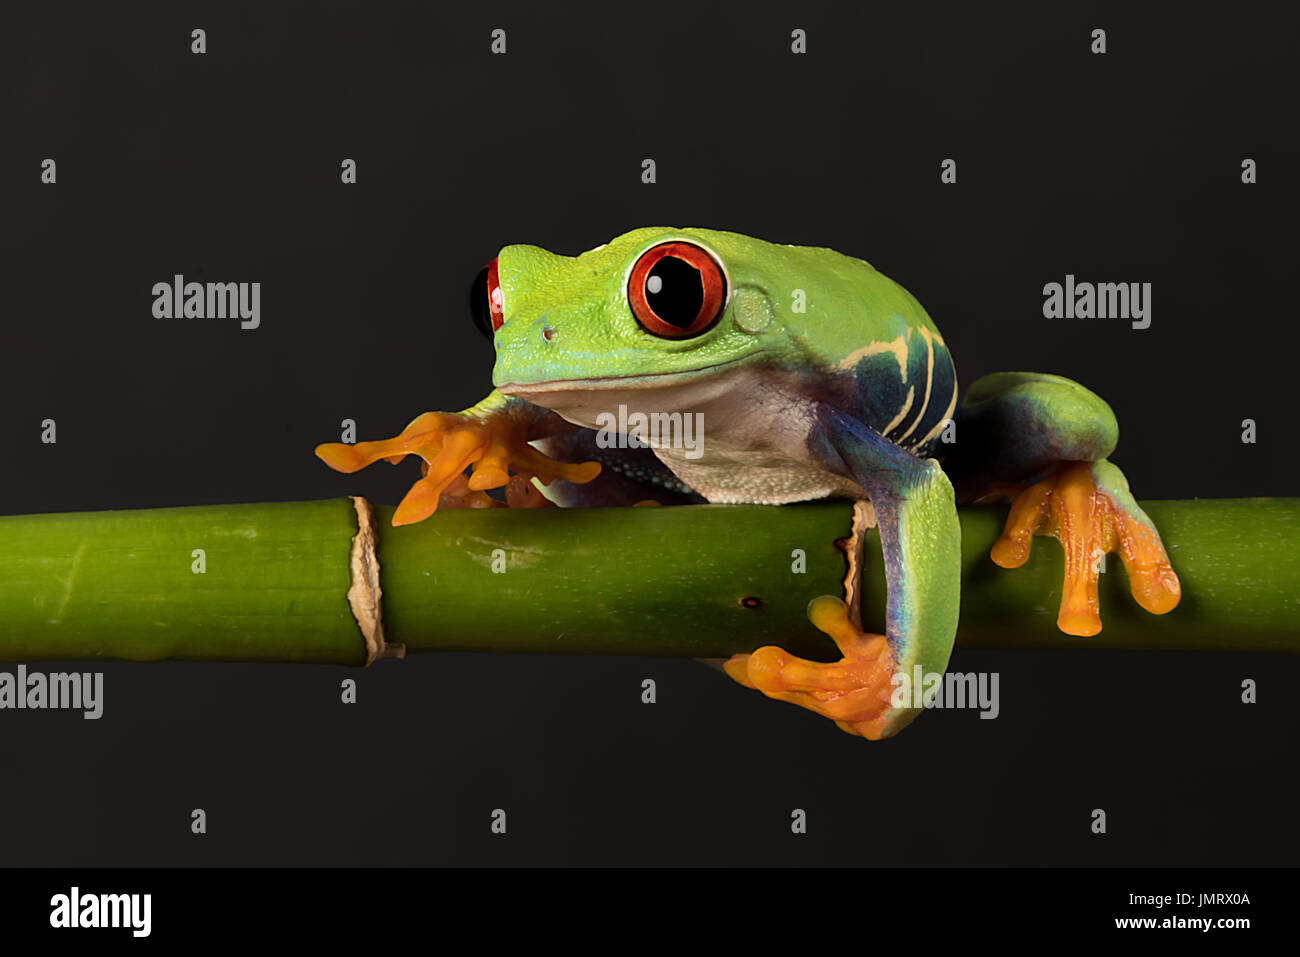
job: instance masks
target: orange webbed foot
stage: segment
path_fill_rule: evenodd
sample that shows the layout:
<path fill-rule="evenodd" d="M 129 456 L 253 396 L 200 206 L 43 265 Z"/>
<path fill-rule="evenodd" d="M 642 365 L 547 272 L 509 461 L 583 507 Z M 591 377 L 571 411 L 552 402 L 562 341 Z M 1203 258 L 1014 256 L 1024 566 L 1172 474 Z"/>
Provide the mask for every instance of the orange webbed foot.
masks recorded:
<path fill-rule="evenodd" d="M 1103 629 L 1099 613 L 1098 580 L 1103 555 L 1118 551 L 1129 577 L 1132 593 L 1142 607 L 1155 614 L 1163 614 L 1177 606 L 1182 592 L 1156 528 L 1132 498 L 1126 481 L 1117 468 L 1104 460 L 1095 463 L 1079 462 L 1066 463 L 1056 474 L 1021 491 L 1015 498 L 1003 532 L 991 551 L 991 559 L 1002 568 L 1018 568 L 1028 559 L 1033 535 L 1048 535 L 1059 539 L 1065 554 L 1064 584 L 1057 624 L 1064 633 L 1079 636 L 1093 636 Z"/>
<path fill-rule="evenodd" d="M 759 690 L 768 697 L 792 703 L 831 719 L 844 731 L 875 741 L 885 735 L 885 719 L 892 707 L 894 662 L 884 636 L 864 633 L 851 622 L 845 602 L 832 596 L 820 596 L 808 604 L 809 621 L 833 639 L 844 657 L 839 662 L 825 663 L 801 659 L 776 646 L 764 646 L 751 653 L 735 655 L 723 665 L 728 675 L 745 686 Z"/>
<path fill-rule="evenodd" d="M 513 507 L 537 507 L 548 503 L 532 484 L 534 477 L 544 485 L 558 477 L 578 484 L 590 481 L 601 471 L 598 462 L 564 463 L 550 458 L 528 444 L 528 422 L 503 411 L 484 414 L 426 412 L 412 421 L 398 436 L 385 440 L 349 444 L 329 443 L 318 446 L 315 452 L 326 464 L 340 472 L 354 472 L 382 459 L 396 465 L 409 453 L 423 458 L 422 478 L 413 485 L 394 513 L 394 526 L 422 521 L 442 506 L 482 508 L 502 506 L 486 490 L 506 486 L 506 505 Z"/>

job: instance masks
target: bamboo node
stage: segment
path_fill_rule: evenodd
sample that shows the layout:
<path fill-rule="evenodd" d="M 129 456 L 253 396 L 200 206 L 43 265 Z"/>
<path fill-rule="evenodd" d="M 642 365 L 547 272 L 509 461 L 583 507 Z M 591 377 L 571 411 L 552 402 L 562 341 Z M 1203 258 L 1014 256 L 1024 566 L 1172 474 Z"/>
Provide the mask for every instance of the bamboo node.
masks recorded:
<path fill-rule="evenodd" d="M 351 540 L 349 564 L 350 584 L 347 594 L 348 601 L 365 643 L 366 655 L 363 667 L 367 667 L 380 658 L 404 658 L 405 646 L 399 643 L 388 643 L 385 638 L 382 616 L 382 590 L 380 586 L 376 519 L 373 508 L 363 496 L 349 496 L 356 512 L 358 530 Z"/>

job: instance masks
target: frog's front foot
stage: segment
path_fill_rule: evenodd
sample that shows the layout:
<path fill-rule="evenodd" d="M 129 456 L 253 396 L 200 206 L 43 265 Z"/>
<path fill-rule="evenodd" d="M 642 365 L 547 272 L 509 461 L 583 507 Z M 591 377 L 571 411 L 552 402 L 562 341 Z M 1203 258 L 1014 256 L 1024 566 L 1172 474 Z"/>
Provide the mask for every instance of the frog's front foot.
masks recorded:
<path fill-rule="evenodd" d="M 778 647 L 766 645 L 749 654 L 735 655 L 723 665 L 733 679 L 774 699 L 794 703 L 835 721 L 842 730 L 874 741 L 886 736 L 886 719 L 892 709 L 894 663 L 885 636 L 864 633 L 853 624 L 843 601 L 832 596 L 820 596 L 808 604 L 809 621 L 833 639 L 843 655 L 841 662 L 823 663 L 799 658 Z"/>
<path fill-rule="evenodd" d="M 340 472 L 351 473 L 382 459 L 396 465 L 409 453 L 423 458 L 422 478 L 413 485 L 394 512 L 393 525 L 416 523 L 433 514 L 440 505 L 489 508 L 500 504 L 485 493 L 489 489 L 507 487 L 506 504 L 524 508 L 545 502 L 532 484 L 533 477 L 545 484 L 559 477 L 578 484 L 592 480 L 601 469 L 597 462 L 565 463 L 549 458 L 528 444 L 528 421 L 504 412 L 483 414 L 426 412 L 411 422 L 400 434 L 390 439 L 352 444 L 332 443 L 319 445 L 314 452 L 328 465 Z"/>
<path fill-rule="evenodd" d="M 1057 624 L 1064 633 L 1090 637 L 1102 631 L 1098 597 L 1098 576 L 1104 554 L 1118 551 L 1128 573 L 1132 593 L 1142 607 L 1156 615 L 1171 611 L 1180 601 L 1180 584 L 1154 525 L 1133 499 L 1121 471 L 1105 459 L 1096 462 L 1072 462 L 1064 464 L 1055 474 L 1022 490 L 1015 498 L 1003 532 L 991 551 L 992 561 L 1004 568 L 1018 568 L 1027 560 L 1033 534 L 1050 535 L 1060 540 L 1065 556 L 1064 584 Z"/>

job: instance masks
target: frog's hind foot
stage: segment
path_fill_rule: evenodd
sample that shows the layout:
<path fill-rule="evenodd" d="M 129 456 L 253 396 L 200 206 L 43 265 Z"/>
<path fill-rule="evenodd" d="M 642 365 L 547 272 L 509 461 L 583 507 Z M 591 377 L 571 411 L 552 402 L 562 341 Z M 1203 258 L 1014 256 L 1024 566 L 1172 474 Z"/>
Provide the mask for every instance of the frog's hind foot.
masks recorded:
<path fill-rule="evenodd" d="M 1064 583 L 1057 625 L 1064 633 L 1089 637 L 1101 631 L 1097 580 L 1103 555 L 1118 551 L 1128 574 L 1132 593 L 1141 606 L 1155 615 L 1171 611 L 1180 602 L 1180 585 L 1155 526 L 1132 497 L 1127 482 L 1120 470 L 1104 459 L 1094 462 L 1066 462 L 1051 476 L 1024 489 L 1015 496 L 1003 533 L 991 550 L 991 559 L 1002 568 L 1020 568 L 1029 556 L 1033 534 L 1055 536 L 1063 547 L 1065 559 Z"/>
<path fill-rule="evenodd" d="M 590 481 L 601 469 L 596 462 L 576 464 L 555 461 L 528 444 L 527 422 L 503 412 L 484 414 L 427 412 L 414 419 L 398 436 L 385 440 L 352 444 L 330 443 L 316 447 L 316 455 L 339 472 L 354 472 L 382 459 L 396 465 L 409 453 L 423 458 L 422 478 L 412 486 L 394 513 L 393 525 L 416 523 L 433 514 L 439 506 L 491 507 L 497 504 L 485 491 L 505 486 L 508 505 L 526 507 L 544 503 L 531 482 L 534 477 L 545 484 L 559 477 L 575 483 Z"/>
<path fill-rule="evenodd" d="M 893 693 L 892 681 L 895 665 L 884 635 L 865 634 L 852 623 L 844 602 L 832 596 L 820 596 L 808 604 L 809 621 L 833 639 L 844 657 L 840 662 L 824 663 L 799 658 L 776 646 L 762 646 L 752 653 L 733 656 L 723 665 L 728 675 L 745 686 L 759 690 L 768 697 L 798 705 L 833 720 L 843 731 L 875 741 L 888 735 L 887 725 Z"/>

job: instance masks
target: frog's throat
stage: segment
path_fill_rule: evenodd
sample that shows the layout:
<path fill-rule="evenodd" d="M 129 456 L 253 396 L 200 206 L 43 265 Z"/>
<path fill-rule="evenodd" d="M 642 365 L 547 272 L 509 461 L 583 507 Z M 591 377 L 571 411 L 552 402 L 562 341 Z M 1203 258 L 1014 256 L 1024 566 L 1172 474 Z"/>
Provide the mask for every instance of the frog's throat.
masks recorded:
<path fill-rule="evenodd" d="M 623 376 L 607 376 L 587 378 L 557 379 L 538 382 L 511 382 L 495 386 L 497 391 L 505 395 L 523 397 L 544 393 L 667 388 L 698 380 L 701 375 L 725 368 L 735 367 L 754 359 L 753 355 L 737 358 L 680 371 Z"/>

